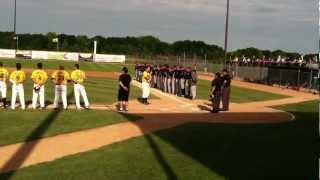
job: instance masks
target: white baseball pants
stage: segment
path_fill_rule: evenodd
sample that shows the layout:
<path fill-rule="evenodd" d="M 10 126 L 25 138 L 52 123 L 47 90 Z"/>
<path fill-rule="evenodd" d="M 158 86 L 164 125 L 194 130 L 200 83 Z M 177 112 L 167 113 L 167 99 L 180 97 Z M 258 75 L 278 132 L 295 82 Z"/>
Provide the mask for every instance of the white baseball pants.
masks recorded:
<path fill-rule="evenodd" d="M 63 105 L 63 108 L 66 109 L 67 109 L 67 86 L 65 85 L 56 85 L 55 87 L 55 91 L 54 106 L 56 108 L 58 108 L 58 106 L 60 98 L 61 97 Z"/>
<path fill-rule="evenodd" d="M 86 91 L 84 86 L 80 84 L 74 84 L 74 89 L 75 101 L 77 109 L 80 109 L 81 108 L 80 103 L 80 94 L 82 97 L 86 108 L 90 107 L 89 106 L 89 102 L 87 96 Z"/>
<path fill-rule="evenodd" d="M 149 83 L 145 82 L 142 82 L 142 98 L 148 98 L 150 94 L 150 87 Z"/>
<path fill-rule="evenodd" d="M 1 81 L 0 82 L 0 90 L 1 98 L 6 98 L 7 92 L 7 86 L 5 82 Z"/>
<path fill-rule="evenodd" d="M 16 83 L 12 84 L 12 92 L 11 105 L 11 109 L 15 109 L 17 95 L 19 97 L 20 105 L 21 105 L 21 109 L 25 109 L 25 105 L 24 90 L 23 84 L 14 84 Z"/>
<path fill-rule="evenodd" d="M 40 85 L 40 90 L 39 92 L 35 92 L 34 88 L 33 91 L 32 104 L 32 108 L 35 109 L 36 109 L 37 105 L 38 96 L 39 98 L 40 107 L 43 108 L 45 107 L 45 92 L 44 88 L 45 89 L 43 85 L 41 87 Z M 35 87 L 39 85 L 34 85 L 34 87 Z"/>
<path fill-rule="evenodd" d="M 197 90 L 197 86 L 196 85 L 192 85 L 191 88 L 191 95 L 192 99 L 195 99 L 196 98 Z"/>

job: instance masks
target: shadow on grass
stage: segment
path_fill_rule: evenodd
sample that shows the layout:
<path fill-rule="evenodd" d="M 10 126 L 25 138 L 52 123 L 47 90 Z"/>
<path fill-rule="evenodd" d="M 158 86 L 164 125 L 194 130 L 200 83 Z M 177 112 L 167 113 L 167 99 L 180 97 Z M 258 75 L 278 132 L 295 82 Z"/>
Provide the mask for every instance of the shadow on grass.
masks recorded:
<path fill-rule="evenodd" d="M 173 161 L 168 162 L 168 155 L 166 149 L 160 148 L 158 143 L 159 139 L 171 145 L 180 152 L 188 156 L 194 161 L 199 163 L 214 172 L 219 174 L 227 179 L 239 179 L 244 180 L 259 179 L 316 179 L 317 173 L 317 158 L 316 146 L 318 135 L 318 128 L 317 113 L 311 112 L 292 112 L 298 117 L 296 121 L 272 124 L 262 123 L 254 125 L 240 116 L 251 118 L 250 113 L 229 113 L 229 115 L 223 117 L 222 114 L 203 114 L 204 118 L 191 124 L 184 120 L 194 120 L 200 117 L 200 114 L 143 114 L 144 120 L 132 121 L 146 134 L 144 137 L 153 153 L 154 157 L 161 167 L 167 178 L 171 180 L 179 179 L 178 173 L 184 172 L 175 172 L 176 167 Z M 11 172 L 3 174 L 1 178 L 8 179 L 13 176 L 15 172 Z M 266 113 L 268 114 L 259 113 L 261 118 L 270 117 L 272 118 L 274 114 Z M 151 133 L 159 129 L 158 125 L 160 121 L 165 122 L 159 132 Z M 26 148 L 30 153 L 36 144 L 29 145 L 33 148 Z M 22 157 L 26 158 L 28 154 L 21 151 Z M 131 115 L 120 113 L 124 116 L 130 118 Z M 192 165 L 185 168 L 192 171 Z M 257 113 L 251 113 L 254 117 Z M 20 160 L 20 166 L 23 161 Z M 20 159 L 12 159 L 16 161 Z"/>
<path fill-rule="evenodd" d="M 174 164 L 169 164 L 166 160 L 166 152 L 161 151 L 153 137 L 157 137 L 173 146 L 177 150 L 210 169 L 210 170 L 223 176 L 227 179 L 238 179 L 243 180 L 260 179 L 316 179 L 318 176 L 318 164 L 317 143 L 319 146 L 318 117 L 316 112 L 291 112 L 297 116 L 296 121 L 270 124 L 266 123 L 253 124 L 247 123 L 243 124 L 234 122 L 230 124 L 221 122 L 216 123 L 204 122 L 186 123 L 176 124 L 178 127 L 166 129 L 153 133 L 148 128 L 154 124 L 142 125 L 139 120 L 135 122 L 138 127 L 147 134 L 145 137 L 156 159 L 161 166 L 168 179 L 179 179 L 176 172 L 173 170 Z M 148 120 L 153 118 L 166 120 L 167 115 L 155 114 L 144 115 Z M 191 118 L 191 116 L 176 114 L 175 120 L 180 119 Z M 232 116 L 236 119 L 246 113 L 234 113 Z M 274 115 L 269 114 L 270 118 Z M 213 117 L 218 117 L 218 114 Z"/>
<path fill-rule="evenodd" d="M 18 169 L 24 162 L 28 157 L 29 155 L 34 149 L 39 142 L 40 141 L 31 141 L 38 138 L 42 136 L 49 128 L 59 114 L 62 110 L 63 109 L 56 109 L 58 110 L 53 110 L 41 124 L 36 128 L 32 131 L 32 132 L 25 140 L 26 143 L 21 146 L 17 151 L 6 163 L 1 169 L 3 172 L 14 169 Z M 15 173 L 17 171 L 11 171 L 5 174 L 4 173 L 4 177 L 0 177 L 7 180 L 11 178 Z M 73 92 L 68 94 L 67 98 L 68 100 L 73 96 Z"/>
<path fill-rule="evenodd" d="M 157 144 L 152 137 L 153 136 L 147 135 L 144 136 L 153 152 L 154 155 L 160 165 L 165 173 L 167 178 L 167 180 L 177 180 L 178 178 L 177 176 L 170 165 L 166 160 L 164 155 L 160 150 Z"/>

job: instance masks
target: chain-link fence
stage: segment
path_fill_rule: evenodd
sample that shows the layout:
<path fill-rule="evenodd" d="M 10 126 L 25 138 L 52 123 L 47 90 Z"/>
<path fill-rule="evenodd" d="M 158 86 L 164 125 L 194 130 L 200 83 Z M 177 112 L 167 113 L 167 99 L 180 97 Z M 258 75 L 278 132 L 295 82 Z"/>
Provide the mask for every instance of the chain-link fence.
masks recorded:
<path fill-rule="evenodd" d="M 319 69 L 306 68 L 294 67 L 273 67 L 251 66 L 247 66 L 229 65 L 228 68 L 232 73 L 234 77 L 237 77 L 246 81 L 266 84 L 271 85 L 279 85 L 279 86 L 295 88 L 295 89 L 304 88 L 312 90 L 319 90 L 320 77 L 320 73 Z"/>

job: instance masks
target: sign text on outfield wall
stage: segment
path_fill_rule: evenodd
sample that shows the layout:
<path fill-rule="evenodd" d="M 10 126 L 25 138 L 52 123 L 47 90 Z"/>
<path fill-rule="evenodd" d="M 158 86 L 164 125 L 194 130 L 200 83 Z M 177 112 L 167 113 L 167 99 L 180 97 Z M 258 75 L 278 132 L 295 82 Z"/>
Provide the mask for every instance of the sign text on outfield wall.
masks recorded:
<path fill-rule="evenodd" d="M 125 56 L 123 55 L 110 55 L 100 54 L 96 54 L 94 61 L 97 62 L 108 62 L 123 63 L 125 62 Z"/>
<path fill-rule="evenodd" d="M 101 54 L 97 54 L 94 60 L 92 54 L 88 53 L 84 53 L 66 52 L 46 51 L 27 51 L 19 50 L 18 52 L 23 55 L 26 55 L 32 59 L 45 59 L 45 60 L 49 59 L 64 60 L 71 61 L 75 61 L 84 60 L 82 59 L 98 62 L 121 63 L 125 63 L 125 55 L 113 55 Z M 16 58 L 16 51 L 13 49 L 0 49 L 0 58 Z"/>

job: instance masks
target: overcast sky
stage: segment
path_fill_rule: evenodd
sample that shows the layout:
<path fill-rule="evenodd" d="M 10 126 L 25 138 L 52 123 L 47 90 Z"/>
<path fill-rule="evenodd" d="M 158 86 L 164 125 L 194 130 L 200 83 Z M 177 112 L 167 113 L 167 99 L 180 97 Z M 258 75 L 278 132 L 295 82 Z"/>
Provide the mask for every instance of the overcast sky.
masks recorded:
<path fill-rule="evenodd" d="M 211 44 L 223 46 L 224 38 L 225 12 L 226 0 L 119 0 L 115 1 L 107 0 L 17 0 L 17 33 L 45 33 L 50 31 L 61 33 L 89 35 L 118 36 L 130 36 L 153 35 L 165 41 L 172 42 L 178 40 L 201 40 Z M 319 40 L 318 21 L 319 23 L 318 0 L 230 0 L 230 46 L 231 50 L 253 46 L 264 49 L 279 49 L 309 53 L 318 52 Z M 13 29 L 13 0 L 0 0 L 0 31 L 8 31 Z"/>

